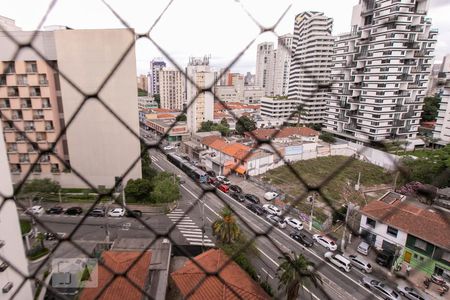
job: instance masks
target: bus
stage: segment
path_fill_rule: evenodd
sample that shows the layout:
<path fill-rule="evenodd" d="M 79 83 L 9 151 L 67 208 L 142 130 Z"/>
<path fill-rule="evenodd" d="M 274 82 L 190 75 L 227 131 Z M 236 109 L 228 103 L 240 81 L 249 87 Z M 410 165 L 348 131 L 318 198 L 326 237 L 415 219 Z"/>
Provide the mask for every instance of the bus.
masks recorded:
<path fill-rule="evenodd" d="M 168 153 L 167 156 L 168 161 L 175 165 L 195 181 L 201 183 L 207 183 L 208 175 L 203 171 L 195 166 L 185 159 L 173 153 Z"/>

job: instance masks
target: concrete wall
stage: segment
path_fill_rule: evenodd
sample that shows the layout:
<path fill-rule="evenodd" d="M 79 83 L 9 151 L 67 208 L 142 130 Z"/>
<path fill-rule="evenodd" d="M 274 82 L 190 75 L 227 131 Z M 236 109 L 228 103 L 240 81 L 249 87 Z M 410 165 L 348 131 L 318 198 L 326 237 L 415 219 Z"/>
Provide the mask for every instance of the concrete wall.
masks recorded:
<path fill-rule="evenodd" d="M 23 281 L 23 276 L 28 276 L 28 262 L 25 256 L 25 251 L 20 228 L 18 215 L 15 202 L 10 200 L 3 204 L 4 199 L 0 196 L 0 205 L 2 205 L 0 211 L 0 240 L 5 241 L 5 245 L 1 248 L 0 255 L 0 263 L 6 260 L 12 264 L 20 273 L 16 272 L 11 265 L 4 271 L 0 273 L 0 288 L 2 288 L 10 281 L 13 285 L 12 289 L 7 293 L 0 293 L 0 300 L 10 299 L 15 293 L 15 299 L 32 299 L 31 283 L 27 281 L 17 293 L 17 290 Z M 2 125 L 0 121 L 0 195 L 13 196 L 13 191 L 12 184 L 3 133 Z"/>
<path fill-rule="evenodd" d="M 109 187 L 114 184 L 114 176 L 122 176 L 140 155 L 140 147 L 139 140 L 104 107 L 94 99 L 89 99 L 67 130 L 67 140 L 69 149 L 71 166 L 95 186 L 102 185 Z M 112 29 L 110 30 L 64 30 L 55 32 L 55 42 L 59 69 L 86 94 L 95 94 L 108 75 L 134 41 L 134 35 L 125 29 Z M 118 115 L 135 134 L 139 135 L 139 126 L 136 81 L 136 62 L 134 46 L 133 46 L 99 93 L 100 97 L 108 107 Z M 61 90 L 66 126 L 78 107 L 83 100 L 83 96 L 65 79 L 61 78 Z M 124 179 L 141 178 L 141 165 L 139 160 Z"/>

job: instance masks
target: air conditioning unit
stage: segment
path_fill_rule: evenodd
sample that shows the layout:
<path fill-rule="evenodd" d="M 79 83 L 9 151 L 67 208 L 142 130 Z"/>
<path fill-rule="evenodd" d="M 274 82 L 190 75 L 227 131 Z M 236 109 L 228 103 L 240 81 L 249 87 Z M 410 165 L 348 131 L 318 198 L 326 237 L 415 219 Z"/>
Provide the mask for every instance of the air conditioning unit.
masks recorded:
<path fill-rule="evenodd" d="M 13 285 L 13 283 L 12 282 L 8 282 L 2 289 L 3 294 L 4 293 L 7 293 L 12 289 Z"/>

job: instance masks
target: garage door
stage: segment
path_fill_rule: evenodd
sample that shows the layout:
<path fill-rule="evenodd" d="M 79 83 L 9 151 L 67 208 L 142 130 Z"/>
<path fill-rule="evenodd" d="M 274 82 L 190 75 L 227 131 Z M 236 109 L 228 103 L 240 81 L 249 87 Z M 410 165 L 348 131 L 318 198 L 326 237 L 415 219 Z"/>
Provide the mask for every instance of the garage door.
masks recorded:
<path fill-rule="evenodd" d="M 396 250 L 396 245 L 385 240 L 383 240 L 382 245 L 382 249 L 383 249 L 392 253 L 393 254 L 395 254 Z"/>

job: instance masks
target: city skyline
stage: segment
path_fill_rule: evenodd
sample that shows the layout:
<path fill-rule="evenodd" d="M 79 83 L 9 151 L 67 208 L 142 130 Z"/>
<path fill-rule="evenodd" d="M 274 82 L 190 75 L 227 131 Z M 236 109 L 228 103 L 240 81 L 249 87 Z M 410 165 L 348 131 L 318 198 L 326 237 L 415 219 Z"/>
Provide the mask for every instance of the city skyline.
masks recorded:
<path fill-rule="evenodd" d="M 277 42 L 277 37 L 270 32 L 258 36 L 259 29 L 241 7 L 239 3 L 225 1 L 212 4 L 201 0 L 187 3 L 174 1 L 152 31 L 152 37 L 182 68 L 187 65 L 189 57 L 196 56 L 211 55 L 211 67 L 218 68 L 228 65 L 240 51 L 244 49 L 253 38 L 258 38 L 232 68 L 233 72 L 245 73 L 249 71 L 255 74 L 256 62 L 256 45 L 262 42 Z M 80 1 L 76 3 L 57 2 L 42 26 L 63 25 L 76 29 L 119 28 L 123 26 L 120 22 L 101 1 L 95 2 Z M 350 31 L 349 23 L 353 6 L 357 4 L 357 0 L 336 1 L 323 0 L 313 3 L 293 3 L 275 31 L 279 36 L 293 32 L 295 15 L 304 11 L 320 11 L 333 19 L 333 36 Z M 138 1 L 135 5 L 125 5 L 118 1 L 109 1 L 108 4 L 138 33 L 147 32 L 169 1 L 151 2 L 151 8 L 148 3 Z M 25 30 L 34 30 L 40 22 L 47 9 L 41 2 L 35 4 L 26 0 L 10 2 L 2 11 L 2 15 L 16 21 L 16 25 Z M 443 56 L 450 52 L 450 26 L 446 20 L 446 10 L 450 9 L 450 3 L 444 0 L 433 0 L 430 5 L 428 17 L 432 18 L 433 27 L 439 29 L 438 42 L 436 46 L 435 62 L 440 62 Z M 272 26 L 292 2 L 290 0 L 266 4 L 262 7 L 255 1 L 247 1 L 244 6 L 256 20 L 265 26 Z M 149 72 L 149 62 L 155 57 L 163 56 L 149 40 L 139 40 L 136 44 L 137 75 Z M 218 15 L 202 15 L 201 11 L 223 11 Z M 177 21 L 189 20 L 181 26 L 172 26 Z M 190 34 L 193 32 L 202 32 L 202 36 Z M 232 23 L 227 19 L 232 13 L 233 17 Z M 188 12 L 189 19 L 180 12 Z M 24 5 L 31 9 L 23 10 Z M 216 26 L 204 26 L 212 23 Z M 165 58 L 170 66 L 170 61 Z M 77 17 L 83 14 L 83 18 Z"/>

